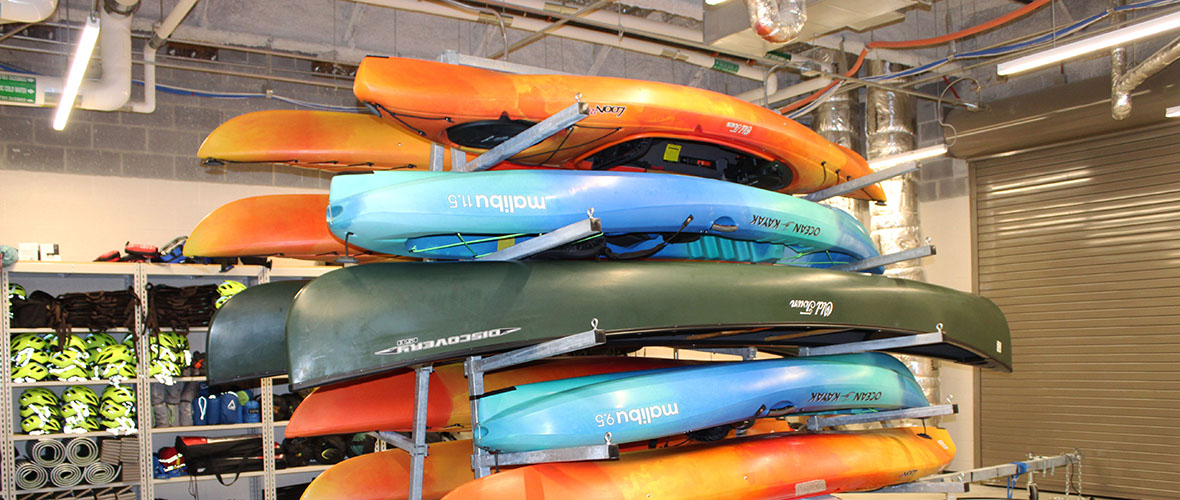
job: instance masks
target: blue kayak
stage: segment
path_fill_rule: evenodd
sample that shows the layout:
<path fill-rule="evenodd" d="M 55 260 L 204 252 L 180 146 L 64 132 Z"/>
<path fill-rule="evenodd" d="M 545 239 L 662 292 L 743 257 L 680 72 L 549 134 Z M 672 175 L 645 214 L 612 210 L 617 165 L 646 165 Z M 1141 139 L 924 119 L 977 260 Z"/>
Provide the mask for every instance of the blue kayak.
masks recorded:
<path fill-rule="evenodd" d="M 632 442 L 679 434 L 766 416 L 853 413 L 925 406 L 929 405 L 911 372 L 892 356 L 880 352 L 725 363 L 590 376 L 523 385 L 479 399 L 480 424 L 473 434 L 479 446 L 502 453 L 601 444 L 609 433 L 613 442 Z"/>
<path fill-rule="evenodd" d="M 513 170 L 470 173 L 391 171 L 336 176 L 332 181 L 327 219 L 334 236 L 375 252 L 434 259 L 473 259 L 586 218 L 591 212 L 602 221 L 603 236 L 569 245 L 560 256 L 573 258 L 614 257 L 785 263 L 810 267 L 825 267 L 879 255 L 868 234 L 859 222 L 841 210 L 783 194 L 723 181 L 687 176 L 645 173 L 547 170 Z"/>

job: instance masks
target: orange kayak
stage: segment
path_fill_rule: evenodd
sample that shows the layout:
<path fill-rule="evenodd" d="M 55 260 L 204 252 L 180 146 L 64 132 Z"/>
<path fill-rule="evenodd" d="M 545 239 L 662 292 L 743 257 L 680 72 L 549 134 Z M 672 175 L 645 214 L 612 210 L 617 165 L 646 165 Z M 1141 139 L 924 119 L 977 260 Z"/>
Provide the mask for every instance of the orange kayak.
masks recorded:
<path fill-rule="evenodd" d="M 719 171 L 738 168 L 739 164 L 713 165 L 714 156 L 692 153 L 700 145 L 713 146 L 758 158 L 739 173 L 725 178 L 789 193 L 813 192 L 872 172 L 862 157 L 832 143 L 802 125 L 775 112 L 731 96 L 692 87 L 620 78 L 560 75 L 515 75 L 482 69 L 407 58 L 367 57 L 361 62 L 354 84 L 356 98 L 374 105 L 384 117 L 432 141 L 481 152 L 579 101 L 588 104 L 589 117 L 511 158 L 515 163 L 573 168 L 612 168 L 619 165 L 635 165 L 638 144 L 650 145 L 652 139 L 687 141 L 697 145 L 670 144 L 655 153 L 659 170 L 702 164 Z M 884 201 L 884 192 L 875 184 L 849 196 Z"/>
<path fill-rule="evenodd" d="M 762 435 L 693 445 L 636 452 L 614 461 L 576 462 L 531 465 L 501 472 L 463 484 L 445 496 L 444 500 L 554 499 L 607 500 L 715 499 L 758 500 L 804 498 L 835 493 L 865 491 L 907 482 L 941 471 L 954 456 L 955 448 L 946 430 L 932 428 L 927 430 L 929 437 L 922 437 L 920 428 L 896 428 L 859 432 Z"/>
<path fill-rule="evenodd" d="M 376 116 L 351 113 L 296 110 L 272 110 L 244 114 L 230 119 L 213 130 L 200 147 L 197 155 L 203 160 L 215 160 L 227 162 L 256 162 L 281 163 L 336 172 L 400 169 L 428 169 L 432 143 Z M 450 166 L 450 152 L 446 151 L 445 165 Z"/>
<path fill-rule="evenodd" d="M 415 376 L 412 371 L 323 387 L 315 390 L 296 408 L 285 430 L 286 437 L 301 437 L 374 431 L 409 431 L 412 423 Z M 691 362 L 654 358 L 599 356 L 556 358 L 485 374 L 485 393 L 522 384 L 600 374 L 683 366 Z M 461 362 L 437 367 L 431 374 L 427 423 L 428 429 L 470 428 L 470 412 L 467 383 Z"/>
<path fill-rule="evenodd" d="M 330 261 L 345 254 L 345 244 L 330 233 L 325 216 L 329 195 L 309 194 L 290 195 L 270 195 L 244 198 L 219 207 L 200 221 L 185 243 L 184 252 L 186 256 L 215 257 L 276 256 L 308 260 Z M 378 254 L 350 245 L 348 254 L 365 261 L 404 259 L 400 257 Z"/>
<path fill-rule="evenodd" d="M 315 478 L 305 491 L 301 500 L 404 500 L 408 498 L 409 473 L 411 464 L 409 454 L 399 449 L 368 454 L 346 460 L 329 468 Z M 423 490 L 423 500 L 437 500 L 456 488 L 474 479 L 470 466 L 470 459 L 473 449 L 471 440 L 457 440 L 429 444 L 429 453 L 424 463 Z M 791 432 L 789 425 L 782 420 L 762 419 L 745 432 L 749 435 L 766 434 L 778 432 Z M 686 440 L 682 436 L 659 440 L 657 447 L 678 445 Z M 620 446 L 623 453 L 648 449 L 647 442 Z"/>

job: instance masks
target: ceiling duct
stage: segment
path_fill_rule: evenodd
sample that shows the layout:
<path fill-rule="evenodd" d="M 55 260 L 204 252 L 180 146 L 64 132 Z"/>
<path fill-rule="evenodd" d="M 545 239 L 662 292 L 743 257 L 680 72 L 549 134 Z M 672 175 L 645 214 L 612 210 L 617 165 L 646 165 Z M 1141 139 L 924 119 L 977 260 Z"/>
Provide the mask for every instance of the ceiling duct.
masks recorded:
<path fill-rule="evenodd" d="M 795 19 L 799 21 L 799 28 L 793 33 L 796 41 L 804 42 L 822 35 L 846 29 L 862 31 L 904 19 L 904 10 L 920 3 L 915 0 L 782 0 L 748 0 L 749 3 L 796 4 L 801 7 Z M 756 13 L 747 5 L 747 1 L 726 0 L 714 5 L 705 4 L 703 16 L 704 42 L 723 50 L 763 54 L 786 44 L 766 41 L 750 27 Z"/>

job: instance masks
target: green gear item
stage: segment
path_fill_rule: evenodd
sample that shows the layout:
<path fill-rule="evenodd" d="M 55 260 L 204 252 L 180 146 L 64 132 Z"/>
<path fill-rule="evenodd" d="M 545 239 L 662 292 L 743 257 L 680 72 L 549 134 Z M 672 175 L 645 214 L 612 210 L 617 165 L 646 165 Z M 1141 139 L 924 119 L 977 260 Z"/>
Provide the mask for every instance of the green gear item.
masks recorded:
<path fill-rule="evenodd" d="M 110 363 L 96 366 L 93 374 L 100 379 L 132 379 L 136 377 L 136 366 L 132 363 Z"/>
<path fill-rule="evenodd" d="M 62 431 L 66 433 L 85 432 L 96 432 L 100 430 L 99 422 L 97 418 L 93 417 L 86 417 L 82 418 L 66 419 L 65 420 Z"/>
<path fill-rule="evenodd" d="M 21 406 L 19 413 L 20 417 L 23 419 L 35 414 L 43 417 L 62 418 L 62 411 L 57 406 L 41 405 L 30 405 L 28 406 Z"/>
<path fill-rule="evenodd" d="M 135 406 L 136 400 L 136 390 L 126 386 L 111 386 L 103 390 L 103 402 L 106 403 L 108 401 L 121 404 L 125 406 Z"/>
<path fill-rule="evenodd" d="M 63 418 L 74 418 L 80 416 L 85 417 L 98 415 L 97 406 L 93 406 L 78 402 L 70 402 L 62 405 L 60 413 Z"/>
<path fill-rule="evenodd" d="M 91 372 L 88 372 L 84 366 L 76 365 L 71 365 L 64 368 L 49 368 L 49 372 L 59 380 L 64 381 L 85 381 L 90 379 Z"/>
<path fill-rule="evenodd" d="M 42 337 L 34 333 L 24 333 L 13 337 L 10 346 L 12 352 L 22 351 L 26 349 L 43 350 L 48 346 L 48 342 Z"/>
<path fill-rule="evenodd" d="M 21 420 L 21 430 L 27 434 L 35 434 L 58 433 L 61 431 L 61 424 L 59 420 L 51 417 L 45 418 L 38 415 L 32 415 Z"/>
<path fill-rule="evenodd" d="M 86 386 L 79 385 L 69 386 L 62 395 L 61 400 L 66 403 L 76 402 L 80 402 L 90 406 L 97 407 L 100 403 L 98 394 L 92 389 Z"/>
<path fill-rule="evenodd" d="M 227 301 L 233 297 L 231 296 L 221 296 L 216 300 L 215 305 L 215 309 L 219 309 L 223 307 L 226 302 L 229 302 Z"/>
<path fill-rule="evenodd" d="M 227 280 L 217 286 L 217 290 L 222 297 L 235 295 L 246 289 L 245 285 L 237 281 Z"/>
<path fill-rule="evenodd" d="M 59 341 L 56 334 L 48 334 L 45 338 L 47 345 L 47 349 L 52 352 L 56 352 L 62 350 L 72 348 L 85 353 L 88 350 L 84 340 L 80 336 L 72 334 L 67 334 L 65 345 L 62 347 L 57 346 Z"/>
<path fill-rule="evenodd" d="M 100 426 L 105 430 L 124 429 L 135 429 L 135 420 L 128 417 L 120 417 L 115 419 L 104 419 L 99 422 Z"/>
<path fill-rule="evenodd" d="M 22 285 L 15 283 L 10 283 L 7 292 L 9 301 L 15 296 L 23 300 L 27 299 L 27 294 L 25 289 Z"/>
<path fill-rule="evenodd" d="M 60 400 L 56 394 L 51 390 L 41 387 L 34 387 L 26 390 L 22 392 L 19 400 L 20 406 L 45 405 L 57 406 Z"/>
<path fill-rule="evenodd" d="M 110 400 L 121 403 L 131 403 L 135 401 L 136 397 L 134 389 L 128 386 L 116 385 L 112 385 L 105 388 L 101 395 L 101 400 Z"/>
<path fill-rule="evenodd" d="M 179 377 L 181 374 L 181 369 L 177 364 L 172 361 L 161 359 L 152 360 L 149 372 L 149 376 L 156 377 L 156 376 Z"/>
<path fill-rule="evenodd" d="M 31 348 L 15 352 L 12 359 L 15 366 L 20 366 L 29 362 L 39 363 L 43 365 L 49 365 L 51 357 L 48 352 L 41 350 L 35 350 Z"/>
<path fill-rule="evenodd" d="M 87 351 L 93 353 L 104 347 L 116 344 L 118 343 L 111 334 L 103 332 L 91 333 L 84 341 Z"/>
<path fill-rule="evenodd" d="M 60 369 L 64 369 L 68 367 L 77 365 L 82 367 L 86 367 L 89 355 L 86 351 L 76 349 L 71 346 L 59 352 L 54 352 L 50 357 L 50 364 L 54 367 Z"/>
<path fill-rule="evenodd" d="M 14 370 L 12 376 L 14 381 L 42 381 L 49 377 L 49 371 L 43 364 L 31 362 L 25 364 Z"/>
<path fill-rule="evenodd" d="M 126 346 L 134 351 L 135 345 L 135 335 L 129 333 L 119 344 Z"/>
<path fill-rule="evenodd" d="M 113 402 L 114 401 L 104 401 L 99 410 L 99 414 L 106 419 L 113 420 L 122 417 L 126 417 L 130 418 L 135 416 L 135 411 L 133 406 L 125 405 Z"/>
<path fill-rule="evenodd" d="M 127 363 L 135 366 L 136 360 L 134 349 L 124 344 L 116 344 L 101 349 L 97 358 L 90 360 L 96 365 L 102 365 L 118 363 Z"/>

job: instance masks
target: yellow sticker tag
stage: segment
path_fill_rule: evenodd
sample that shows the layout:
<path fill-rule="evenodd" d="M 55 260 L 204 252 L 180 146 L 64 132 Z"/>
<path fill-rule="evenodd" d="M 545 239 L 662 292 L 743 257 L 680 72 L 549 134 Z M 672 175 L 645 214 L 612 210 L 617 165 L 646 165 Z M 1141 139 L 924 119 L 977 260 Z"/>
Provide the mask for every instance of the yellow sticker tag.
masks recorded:
<path fill-rule="evenodd" d="M 663 157 L 663 160 L 668 162 L 677 163 L 679 162 L 679 157 L 682 146 L 675 144 L 667 144 Z"/>

